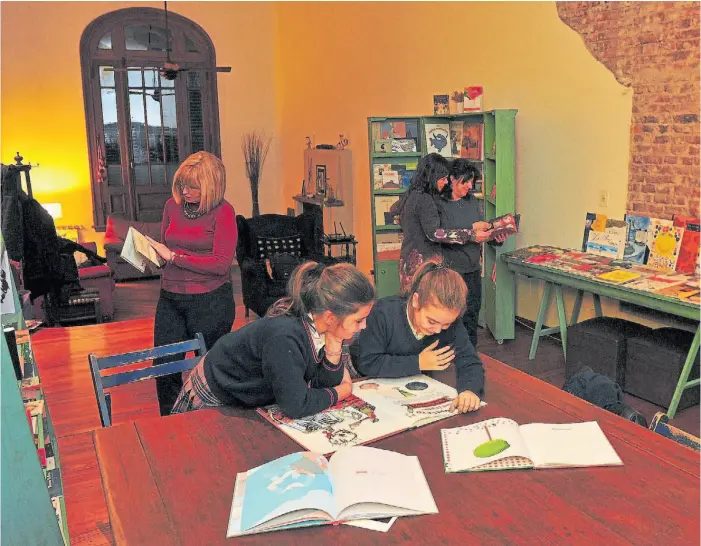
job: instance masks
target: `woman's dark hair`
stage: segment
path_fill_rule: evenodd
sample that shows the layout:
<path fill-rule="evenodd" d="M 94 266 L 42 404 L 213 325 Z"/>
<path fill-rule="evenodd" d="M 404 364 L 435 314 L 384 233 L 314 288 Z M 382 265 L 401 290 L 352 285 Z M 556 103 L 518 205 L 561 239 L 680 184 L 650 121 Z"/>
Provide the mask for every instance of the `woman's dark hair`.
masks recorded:
<path fill-rule="evenodd" d="M 320 313 L 327 310 L 339 317 L 344 317 L 357 312 L 360 307 L 374 302 L 376 295 L 374 286 L 366 276 L 349 263 L 340 263 L 327 266 L 309 260 L 297 267 L 293 272 L 288 282 L 287 292 L 288 296 L 277 300 L 265 314 L 270 317 L 289 315 L 302 317 L 310 313 Z"/>
<path fill-rule="evenodd" d="M 440 263 L 430 260 L 423 263 L 414 274 L 408 296 L 411 297 L 414 293 L 418 294 L 418 304 L 422 307 L 429 304 L 438 305 L 453 310 L 458 310 L 461 316 L 466 308 L 468 290 L 465 282 L 460 274 Z"/>
<path fill-rule="evenodd" d="M 480 171 L 474 163 L 464 158 L 457 158 L 451 161 L 449 176 L 449 183 L 445 189 L 452 192 L 453 183 L 461 179 L 467 182 L 480 179 L 481 175 Z M 467 199 L 471 198 L 469 192 L 465 197 Z"/>
<path fill-rule="evenodd" d="M 448 176 L 450 171 L 450 165 L 448 160 L 439 154 L 435 153 L 431 153 L 421 158 L 407 190 L 402 196 L 393 211 L 395 214 L 400 215 L 410 194 L 417 191 L 425 193 L 434 194 L 438 193 L 437 181 Z"/>

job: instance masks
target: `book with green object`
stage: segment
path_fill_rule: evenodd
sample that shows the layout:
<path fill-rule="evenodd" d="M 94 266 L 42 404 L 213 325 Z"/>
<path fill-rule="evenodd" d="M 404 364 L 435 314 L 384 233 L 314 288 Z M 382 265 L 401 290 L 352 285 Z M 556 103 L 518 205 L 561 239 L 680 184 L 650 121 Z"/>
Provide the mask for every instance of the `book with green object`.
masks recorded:
<path fill-rule="evenodd" d="M 596 466 L 617 466 L 623 463 L 596 422 L 553 424 L 536 423 L 521 425 L 508 418 L 496 418 L 457 428 L 441 430 L 445 473 L 517 469 L 570 468 Z"/>

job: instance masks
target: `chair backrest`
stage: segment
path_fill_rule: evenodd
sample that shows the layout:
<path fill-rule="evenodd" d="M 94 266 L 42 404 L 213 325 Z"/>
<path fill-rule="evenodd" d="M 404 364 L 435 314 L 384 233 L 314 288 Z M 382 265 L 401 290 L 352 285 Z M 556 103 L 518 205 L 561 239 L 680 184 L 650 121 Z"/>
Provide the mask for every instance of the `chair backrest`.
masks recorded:
<path fill-rule="evenodd" d="M 685 446 L 697 451 L 701 450 L 700 439 L 678 428 L 668 424 L 669 417 L 663 412 L 656 413 L 650 426 L 650 430 L 660 434 Z"/>
<path fill-rule="evenodd" d="M 195 339 L 157 347 L 150 349 L 119 354 L 110 356 L 98 357 L 92 352 L 88 355 L 102 426 L 106 427 L 111 425 L 111 398 L 105 389 L 130 383 L 186 371 L 192 369 L 206 353 L 206 347 L 203 335 L 197 332 Z M 171 357 L 175 355 L 179 356 L 177 360 L 151 365 L 136 369 L 130 366 L 130 370 L 103 375 L 103 371 L 162 358 Z M 185 358 L 187 352 L 193 351 L 195 356 L 190 358 Z"/>

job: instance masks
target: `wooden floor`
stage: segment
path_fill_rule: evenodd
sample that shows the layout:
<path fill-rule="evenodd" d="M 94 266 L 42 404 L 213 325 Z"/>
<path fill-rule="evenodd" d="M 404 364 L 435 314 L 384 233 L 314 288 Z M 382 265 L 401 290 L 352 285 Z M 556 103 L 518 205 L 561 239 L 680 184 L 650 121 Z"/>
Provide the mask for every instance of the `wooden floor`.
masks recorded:
<path fill-rule="evenodd" d="M 88 365 L 87 355 L 91 352 L 101 355 L 153 347 L 153 318 L 159 290 L 159 280 L 118 284 L 115 293 L 116 319 L 112 323 L 40 330 L 31 337 L 47 400 L 58 438 L 70 537 L 72 545 L 99 545 L 114 544 L 97 461 L 90 431 L 101 427 Z M 564 381 L 564 358 L 558 341 L 547 338 L 541 339 L 536 360 L 528 361 L 531 333 L 527 327 L 517 325 L 516 339 L 499 346 L 486 331 L 480 330 L 478 346 L 481 352 L 559 387 Z M 114 423 L 158 415 L 158 407 L 153 380 L 115 389 L 112 396 L 113 418 Z M 678 413 L 672 424 L 697 436 L 700 428 L 699 406 Z M 628 403 L 643 413 L 649 421 L 660 408 L 637 398 L 626 395 Z M 245 324 L 244 311 L 241 305 L 240 283 L 236 277 L 234 283 L 237 305 L 235 329 Z"/>

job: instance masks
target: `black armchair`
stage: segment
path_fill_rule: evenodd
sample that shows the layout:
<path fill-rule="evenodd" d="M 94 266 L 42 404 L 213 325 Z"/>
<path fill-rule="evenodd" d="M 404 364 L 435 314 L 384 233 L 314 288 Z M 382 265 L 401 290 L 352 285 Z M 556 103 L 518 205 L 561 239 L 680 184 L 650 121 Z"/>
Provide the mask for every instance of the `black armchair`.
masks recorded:
<path fill-rule="evenodd" d="M 274 214 L 266 214 L 247 219 L 240 215 L 236 217 L 238 236 L 236 255 L 240 270 L 242 285 L 243 300 L 247 318 L 251 309 L 259 316 L 264 316 L 267 310 L 276 300 L 285 295 L 287 278 L 290 267 L 308 260 L 323 261 L 322 226 L 322 219 L 317 215 L 305 212 L 296 217 Z M 278 263 L 284 267 L 274 267 Z"/>

